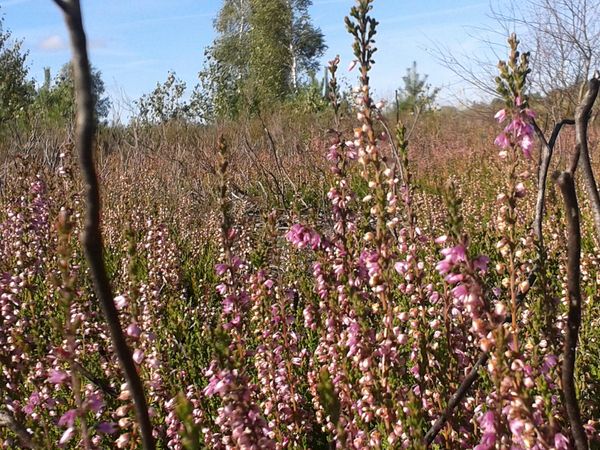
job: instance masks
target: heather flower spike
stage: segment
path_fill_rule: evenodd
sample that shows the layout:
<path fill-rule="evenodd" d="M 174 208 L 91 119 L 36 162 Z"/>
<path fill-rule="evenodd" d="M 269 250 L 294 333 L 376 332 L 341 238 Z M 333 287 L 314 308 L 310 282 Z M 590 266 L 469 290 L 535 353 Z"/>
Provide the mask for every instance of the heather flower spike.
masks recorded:
<path fill-rule="evenodd" d="M 518 50 L 519 42 L 514 34 L 508 39 L 510 50 L 508 62 L 500 61 L 498 65 L 500 74 L 496 79 L 497 90 L 504 100 L 507 107 L 498 111 L 494 116 L 501 125 L 508 118 L 509 122 L 495 140 L 495 144 L 504 150 L 510 147 L 519 148 L 527 159 L 531 158 L 531 151 L 534 140 L 534 129 L 531 123 L 536 114 L 528 107 L 527 84 L 527 76 L 530 72 L 529 63 L 529 53 L 521 54 Z"/>

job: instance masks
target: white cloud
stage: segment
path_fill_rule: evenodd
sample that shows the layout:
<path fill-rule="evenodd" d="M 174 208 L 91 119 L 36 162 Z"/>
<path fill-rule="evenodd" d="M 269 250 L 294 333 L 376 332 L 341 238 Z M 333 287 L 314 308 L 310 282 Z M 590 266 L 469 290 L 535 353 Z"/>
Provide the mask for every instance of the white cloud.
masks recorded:
<path fill-rule="evenodd" d="M 40 42 L 39 46 L 42 50 L 51 52 L 54 51 L 58 51 L 66 49 L 66 44 L 64 40 L 61 36 L 57 35 L 51 35 Z"/>

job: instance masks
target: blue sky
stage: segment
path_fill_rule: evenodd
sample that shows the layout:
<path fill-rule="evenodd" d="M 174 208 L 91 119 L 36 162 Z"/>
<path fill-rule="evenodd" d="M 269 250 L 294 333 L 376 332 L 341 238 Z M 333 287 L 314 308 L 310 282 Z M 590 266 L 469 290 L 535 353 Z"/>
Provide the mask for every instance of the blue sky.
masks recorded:
<path fill-rule="evenodd" d="M 89 44 L 92 64 L 101 70 L 108 91 L 118 109 L 123 100 L 132 100 L 149 91 L 172 70 L 191 87 L 196 83 L 198 71 L 202 68 L 204 48 L 214 40 L 212 22 L 221 4 L 221 0 L 81 0 Z M 488 0 L 376 0 L 373 14 L 380 22 L 377 42 L 376 65 L 371 78 L 378 96 L 388 96 L 403 83 L 401 78 L 414 59 L 418 62 L 418 72 L 428 74 L 431 84 L 444 87 L 441 94 L 442 102 L 450 102 L 464 91 L 465 86 L 435 60 L 427 50 L 440 43 L 458 54 L 480 54 L 486 47 L 479 40 L 490 32 L 479 31 L 478 27 L 492 27 L 491 21 L 488 17 L 489 5 Z M 15 38 L 23 39 L 25 48 L 30 51 L 29 62 L 32 76 L 39 80 L 43 79 L 43 68 L 49 66 L 54 74 L 69 58 L 67 35 L 59 10 L 51 0 L 0 0 L 0 14 L 4 15 L 6 28 L 11 30 Z M 315 24 L 323 30 L 328 48 L 323 63 L 341 54 L 344 69 L 351 59 L 351 38 L 345 30 L 343 20 L 355 0 L 313 0 L 312 15 Z M 347 74 L 349 80 L 353 81 L 353 74 Z"/>

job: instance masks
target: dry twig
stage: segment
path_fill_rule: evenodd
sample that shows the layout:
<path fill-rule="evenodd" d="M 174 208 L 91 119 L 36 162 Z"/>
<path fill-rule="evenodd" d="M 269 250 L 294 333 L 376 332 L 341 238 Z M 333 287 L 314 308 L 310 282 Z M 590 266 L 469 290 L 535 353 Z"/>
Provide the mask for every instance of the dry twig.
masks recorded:
<path fill-rule="evenodd" d="M 18 438 L 21 448 L 32 449 L 38 448 L 33 441 L 33 437 L 29 431 L 21 424 L 17 421 L 11 413 L 6 411 L 0 411 L 0 426 L 6 427 L 12 431 Z"/>
<path fill-rule="evenodd" d="M 53 0 L 62 9 L 70 36 L 73 54 L 73 68 L 76 97 L 76 147 L 85 183 L 86 205 L 86 215 L 85 226 L 82 236 L 83 245 L 94 283 L 94 287 L 108 325 L 117 357 L 125 374 L 135 407 L 144 449 L 149 450 L 155 448 L 150 419 L 142 383 L 136 369 L 131 352 L 127 344 L 120 324 L 117 310 L 114 303 L 112 290 L 103 260 L 103 244 L 100 224 L 101 218 L 100 191 L 93 154 L 93 143 L 95 131 L 94 103 L 90 70 L 85 33 L 83 26 L 79 0 Z"/>
<path fill-rule="evenodd" d="M 581 319 L 580 259 L 581 247 L 581 241 L 579 211 L 573 177 L 569 172 L 564 172 L 557 177 L 557 182 L 562 192 L 565 204 L 568 236 L 567 249 L 568 253 L 567 274 L 567 299 L 569 303 L 569 307 L 564 347 L 564 355 L 562 369 L 562 386 L 565 404 L 577 450 L 588 450 L 588 443 L 581 419 L 580 411 L 577 399 L 574 378 L 574 373 L 576 357 L 576 350 Z"/>
<path fill-rule="evenodd" d="M 600 242 L 600 197 L 592 169 L 588 146 L 588 127 L 592 109 L 598 94 L 600 83 L 600 78 L 597 76 L 589 80 L 586 93 L 583 99 L 576 109 L 575 119 L 576 141 L 577 150 L 576 155 L 579 159 L 578 166 L 581 170 L 589 199 L 593 215 L 597 240 Z"/>
<path fill-rule="evenodd" d="M 542 228 L 545 205 L 545 196 L 547 177 L 554 148 L 560 132 L 564 125 L 575 125 L 574 119 L 564 119 L 556 124 L 549 140 L 546 140 L 544 133 L 539 127 L 535 120 L 532 123 L 535 131 L 542 144 L 542 150 L 541 161 L 538 174 L 538 188 L 534 224 L 534 232 L 541 248 L 543 248 L 543 235 Z"/>

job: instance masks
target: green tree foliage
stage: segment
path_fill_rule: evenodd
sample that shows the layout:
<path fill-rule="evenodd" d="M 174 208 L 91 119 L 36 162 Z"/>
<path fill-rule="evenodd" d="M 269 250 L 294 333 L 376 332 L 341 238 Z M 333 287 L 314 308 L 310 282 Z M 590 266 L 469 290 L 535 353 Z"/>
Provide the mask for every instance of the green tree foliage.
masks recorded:
<path fill-rule="evenodd" d="M 195 109 L 195 105 L 193 101 L 185 101 L 184 97 L 186 89 L 186 83 L 178 78 L 174 72 L 169 72 L 166 80 L 163 84 L 158 83 L 155 89 L 150 93 L 142 96 L 136 103 L 139 109 L 139 116 L 143 123 L 164 123 L 176 120 L 186 120 L 194 116 Z"/>
<path fill-rule="evenodd" d="M 250 0 L 224 0 L 223 5 L 216 19 L 214 24 L 218 37 L 206 51 L 207 67 L 200 75 L 200 80 L 210 94 L 206 97 L 211 98 L 214 103 L 214 110 L 210 112 L 218 116 L 237 116 L 243 105 L 243 86 L 248 77 L 250 58 L 250 43 L 249 39 L 251 7 Z"/>
<path fill-rule="evenodd" d="M 200 84 L 195 94 L 196 102 L 203 111 L 203 118 L 234 117 L 251 105 L 270 103 L 285 100 L 291 93 L 298 92 L 301 81 L 310 80 L 310 73 L 318 69 L 318 59 L 326 49 L 321 31 L 312 25 L 308 11 L 313 0 L 225 0 L 214 23 L 218 36 L 205 53 L 206 59 L 205 69 L 199 74 Z"/>
<path fill-rule="evenodd" d="M 318 59 L 322 56 L 327 47 L 326 47 L 323 34 L 320 29 L 314 27 L 310 19 L 309 8 L 312 4 L 312 0 L 287 0 L 292 17 L 290 33 L 291 37 L 290 39 L 291 67 L 290 71 L 292 88 L 296 91 L 302 74 L 308 75 L 309 80 L 313 78 L 319 67 Z"/>
<path fill-rule="evenodd" d="M 427 83 L 428 75 L 422 75 L 418 73 L 416 60 L 411 67 L 407 68 L 406 74 L 402 79 L 404 84 L 403 88 L 396 90 L 396 105 L 397 111 L 414 113 L 415 115 L 430 109 L 434 106 L 436 98 L 439 92 L 439 88 L 433 88 Z"/>
<path fill-rule="evenodd" d="M 33 98 L 34 92 L 34 86 L 32 81 L 28 79 L 28 68 L 26 64 L 27 52 L 23 52 L 21 48 L 22 43 L 19 41 L 13 42 L 11 39 L 11 33 L 3 28 L 3 20 L 0 16 L 0 126 L 1 126 L 12 120 L 25 116 L 27 109 Z"/>
<path fill-rule="evenodd" d="M 75 95 L 73 73 L 71 63 L 66 63 L 60 70 L 53 82 L 51 82 L 49 69 L 46 69 L 45 82 L 38 92 L 35 104 L 36 112 L 52 123 L 60 125 L 72 121 L 75 115 Z M 92 67 L 92 89 L 95 105 L 95 114 L 97 122 L 103 122 L 107 120 L 111 105 L 110 99 L 105 94 L 105 87 L 100 71 Z"/>
<path fill-rule="evenodd" d="M 211 120 L 217 117 L 236 117 L 243 107 L 243 87 L 248 77 L 250 54 L 250 44 L 249 39 L 251 7 L 250 0 L 225 0 L 214 22 L 214 27 L 218 36 L 213 43 L 205 52 L 205 67 L 199 74 L 200 84 L 194 95 L 197 103 L 202 106 L 202 119 Z"/>
<path fill-rule="evenodd" d="M 250 39 L 252 44 L 249 69 L 249 80 L 253 95 L 253 102 L 270 103 L 277 100 L 283 100 L 290 91 L 290 72 L 292 56 L 290 50 L 292 42 L 290 34 L 291 13 L 288 2 L 284 0 L 271 0 L 267 2 L 260 0 L 251 0 L 252 9 Z"/>
<path fill-rule="evenodd" d="M 327 73 L 319 80 L 314 72 L 309 72 L 307 80 L 302 83 L 295 92 L 293 98 L 289 103 L 292 111 L 303 114 L 312 114 L 322 112 L 328 109 L 329 103 L 326 95 L 328 78 Z"/>

